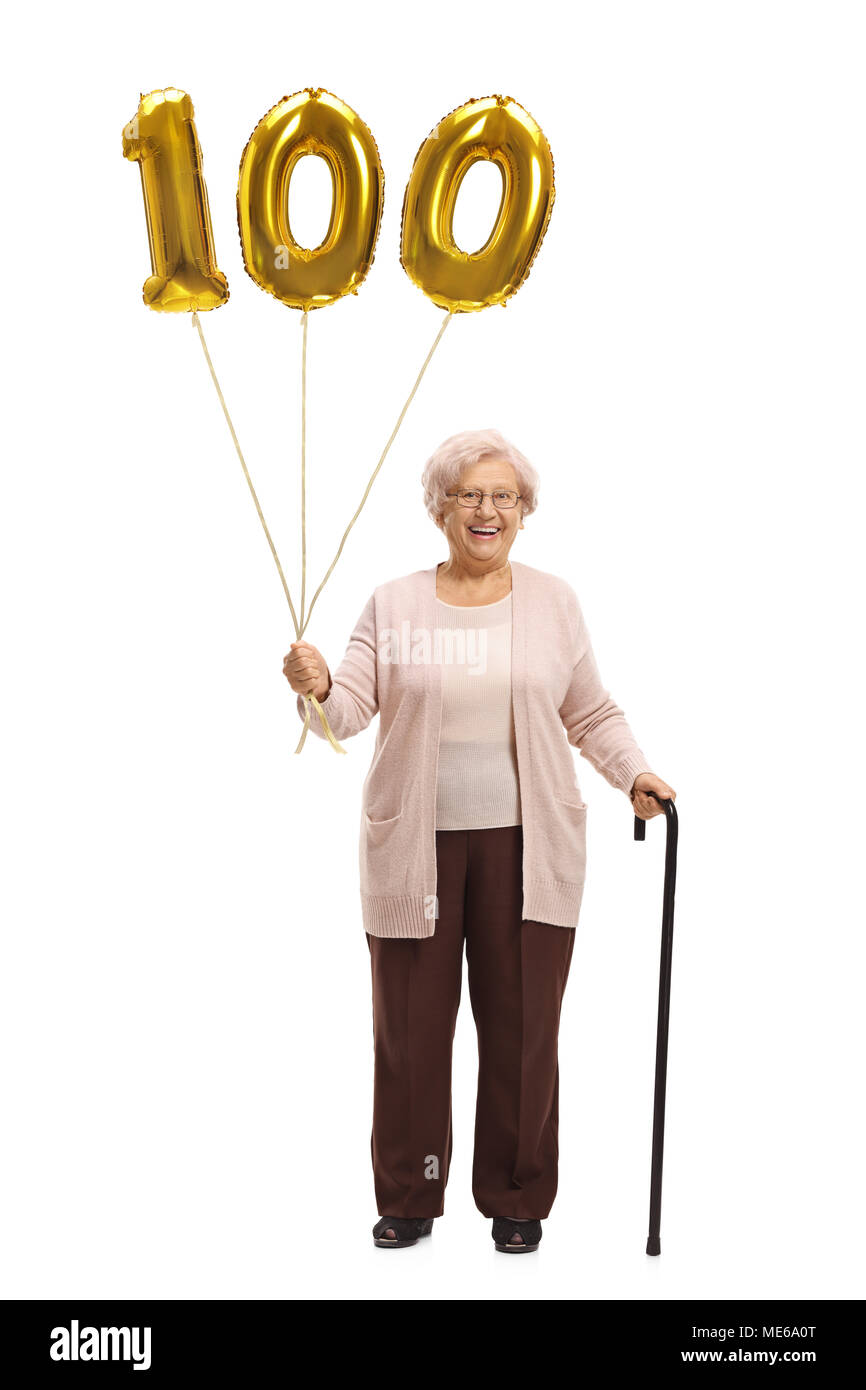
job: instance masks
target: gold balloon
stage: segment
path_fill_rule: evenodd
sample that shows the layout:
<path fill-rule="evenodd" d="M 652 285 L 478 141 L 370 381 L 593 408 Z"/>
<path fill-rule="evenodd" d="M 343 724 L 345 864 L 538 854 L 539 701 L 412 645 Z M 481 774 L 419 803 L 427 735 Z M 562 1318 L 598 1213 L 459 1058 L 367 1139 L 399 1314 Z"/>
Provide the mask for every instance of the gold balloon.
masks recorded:
<path fill-rule="evenodd" d="M 404 196 L 401 241 L 401 263 L 412 280 L 439 306 L 455 312 L 474 311 L 505 302 L 525 281 L 547 228 L 555 196 L 553 159 L 543 131 L 525 109 L 509 97 L 494 96 L 469 101 L 442 119 L 419 149 Z M 470 167 L 480 159 L 496 162 L 503 175 L 503 192 L 494 228 L 481 250 L 469 254 L 458 247 L 453 236 L 454 210 L 462 181 Z"/>
<path fill-rule="evenodd" d="M 203 311 L 221 306 L 229 297 L 228 282 L 216 264 L 212 226 L 192 103 L 187 93 L 170 87 L 141 97 L 137 115 L 123 130 L 123 156 L 139 163 L 149 238 L 152 274 L 145 282 L 142 295 L 147 306 L 162 312 Z"/>
<path fill-rule="evenodd" d="M 384 178 L 376 144 L 368 127 L 350 107 L 326 90 L 309 88 L 284 98 L 263 117 L 252 134 L 241 159 L 237 197 L 238 221 L 245 268 L 256 284 L 291 307 L 305 310 L 320 308 L 357 289 L 369 272 L 379 231 L 384 195 Z M 318 247 L 311 249 L 298 245 L 289 226 L 288 197 L 291 175 L 300 157 L 313 154 L 321 156 L 327 164 L 332 178 L 332 207 L 327 235 Z"/>

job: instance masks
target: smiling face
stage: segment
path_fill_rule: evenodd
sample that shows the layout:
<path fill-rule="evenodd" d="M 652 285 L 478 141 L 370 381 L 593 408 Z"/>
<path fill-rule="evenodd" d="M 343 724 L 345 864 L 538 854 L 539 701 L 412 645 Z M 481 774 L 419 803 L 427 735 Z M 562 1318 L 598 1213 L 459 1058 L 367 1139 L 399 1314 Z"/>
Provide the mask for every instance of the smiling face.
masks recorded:
<path fill-rule="evenodd" d="M 514 508 L 497 509 L 490 493 L 503 489 L 520 493 L 520 485 L 512 465 L 492 456 L 469 466 L 449 492 L 467 489 L 477 489 L 487 493 L 475 508 L 465 507 L 453 497 L 447 497 L 438 523 L 448 539 L 453 562 L 475 573 L 503 566 L 518 531 L 523 528 L 522 507 L 520 500 Z"/>

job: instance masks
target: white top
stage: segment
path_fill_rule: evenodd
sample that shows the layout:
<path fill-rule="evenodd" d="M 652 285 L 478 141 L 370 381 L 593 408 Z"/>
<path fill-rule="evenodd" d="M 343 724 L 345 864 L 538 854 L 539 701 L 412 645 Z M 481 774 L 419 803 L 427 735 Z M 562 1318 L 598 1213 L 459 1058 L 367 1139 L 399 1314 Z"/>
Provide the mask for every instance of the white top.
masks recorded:
<path fill-rule="evenodd" d="M 441 645 L 439 649 L 442 666 L 442 713 L 439 742 L 436 829 L 449 830 L 511 826 L 522 823 L 512 706 L 511 671 L 512 603 L 510 594 L 493 604 L 468 607 L 450 605 L 436 598 Z"/>

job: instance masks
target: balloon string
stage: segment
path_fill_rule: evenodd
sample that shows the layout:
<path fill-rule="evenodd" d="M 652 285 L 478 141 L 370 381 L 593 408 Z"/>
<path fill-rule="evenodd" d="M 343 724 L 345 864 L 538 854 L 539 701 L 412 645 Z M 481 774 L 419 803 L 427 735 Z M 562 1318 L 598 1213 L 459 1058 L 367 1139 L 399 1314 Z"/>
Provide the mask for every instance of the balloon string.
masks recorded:
<path fill-rule="evenodd" d="M 306 581 L 306 374 L 307 311 L 304 311 L 303 329 L 302 386 L 302 580 L 301 619 L 299 623 L 287 582 L 253 485 L 207 346 L 197 311 L 193 309 L 192 317 L 219 400 L 285 592 L 296 633 L 296 640 L 300 640 L 308 624 L 316 603 L 340 557 L 350 532 L 358 519 L 432 358 L 454 313 L 448 310 L 402 409 L 392 432 L 369 479 L 359 504 L 342 537 L 333 560 L 313 596 L 308 610 L 304 613 Z M 296 754 L 303 748 L 309 726 L 311 703 L 318 714 L 325 735 L 336 752 L 346 753 L 333 734 L 322 706 L 313 695 L 304 695 L 305 719 Z"/>
<path fill-rule="evenodd" d="M 268 528 L 238 440 L 234 426 L 209 353 L 197 311 L 193 309 L 192 317 L 217 394 L 263 528 L 276 564 L 288 603 L 297 639 L 300 640 L 302 632 L 280 561 Z M 322 724 L 323 732 L 337 752 L 346 753 L 334 736 L 322 706 L 313 696 L 304 696 L 306 711 L 305 723 L 296 753 L 300 752 L 305 739 L 310 717 L 310 701 L 315 708 Z"/>
<path fill-rule="evenodd" d="M 301 634 L 305 628 L 304 613 L 306 586 L 306 427 L 308 310 L 304 309 L 303 315 L 302 367 L 301 436 L 301 520 L 302 542 L 302 580 L 300 609 L 301 613 Z M 304 745 L 310 724 L 311 706 L 317 711 L 325 735 L 336 752 L 345 754 L 345 750 L 336 739 L 330 726 L 322 706 L 313 695 L 304 695 L 305 711 L 304 722 L 296 753 L 300 753 Z"/>
<path fill-rule="evenodd" d="M 360 503 L 344 533 L 332 562 L 313 597 L 301 627 L 301 636 L 305 630 L 318 598 L 331 575 L 339 559 L 347 539 L 363 508 L 378 474 L 403 421 L 409 406 L 415 395 L 426 370 L 453 315 L 454 310 L 448 310 L 431 348 L 401 411 L 394 428 L 370 477 Z"/>
<path fill-rule="evenodd" d="M 304 616 L 306 589 L 306 419 L 307 375 L 307 354 L 308 310 L 304 308 L 303 315 L 302 376 L 301 424 L 301 523 L 302 575 L 300 609 L 300 629 L 302 633 L 305 627 Z"/>
<path fill-rule="evenodd" d="M 206 361 L 239 459 L 271 551 L 277 567 L 290 610 L 297 638 L 301 636 L 301 629 L 279 558 L 268 528 L 227 407 L 207 346 L 197 311 L 193 309 L 192 314 L 193 323 L 197 330 Z"/>

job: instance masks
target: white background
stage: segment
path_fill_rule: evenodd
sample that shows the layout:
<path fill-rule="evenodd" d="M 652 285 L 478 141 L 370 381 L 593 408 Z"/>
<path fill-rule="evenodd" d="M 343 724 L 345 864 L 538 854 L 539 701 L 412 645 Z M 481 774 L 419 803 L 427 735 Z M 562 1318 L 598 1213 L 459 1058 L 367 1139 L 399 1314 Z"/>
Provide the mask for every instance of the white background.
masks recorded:
<path fill-rule="evenodd" d="M 316 6 L 30 7 L 11 22 L 5 84 L 3 654 L 2 1280 L 3 1297 L 466 1298 L 862 1297 L 864 1220 L 861 608 L 864 330 L 864 29 L 859 5 L 727 3 L 512 4 Z M 664 823 L 635 845 L 629 801 L 580 760 L 589 816 L 590 868 L 561 1030 L 561 1185 L 538 1258 L 501 1260 L 469 1193 L 476 1048 L 466 994 L 455 1047 L 455 1150 L 445 1216 L 429 1242 L 402 1253 L 376 1251 L 369 1141 L 373 1060 L 369 968 L 356 887 L 359 798 L 375 730 L 339 758 L 318 739 L 294 757 L 300 725 L 280 667 L 292 635 L 285 599 L 189 320 L 147 312 L 140 297 L 149 262 L 138 169 L 121 157 L 121 131 L 145 91 L 174 84 L 193 95 L 227 304 L 204 327 L 277 547 L 298 592 L 301 317 L 258 290 L 242 269 L 234 205 L 239 156 L 258 118 L 285 93 L 320 84 L 352 104 L 374 131 L 386 175 L 385 209 L 375 263 L 360 294 L 311 316 L 309 334 L 310 574 L 318 583 L 442 319 L 398 265 L 401 198 L 417 148 L 441 116 L 470 97 L 506 92 L 527 106 L 550 138 L 558 184 L 551 226 L 529 279 L 508 306 L 452 322 L 308 632 L 334 664 L 373 585 L 444 558 L 443 540 L 423 513 L 418 474 L 431 449 L 457 429 L 496 426 L 536 461 L 543 493 L 513 557 L 566 577 L 579 592 L 603 675 L 656 771 L 678 790 L 680 842 L 661 1260 L 645 1258 Z M 480 245 L 492 213 L 491 188 L 479 178 L 459 214 Z"/>

